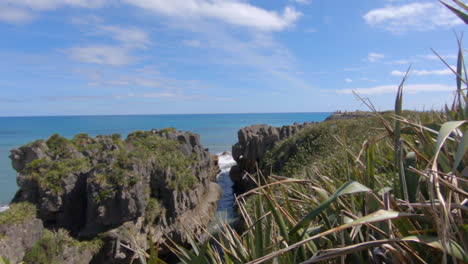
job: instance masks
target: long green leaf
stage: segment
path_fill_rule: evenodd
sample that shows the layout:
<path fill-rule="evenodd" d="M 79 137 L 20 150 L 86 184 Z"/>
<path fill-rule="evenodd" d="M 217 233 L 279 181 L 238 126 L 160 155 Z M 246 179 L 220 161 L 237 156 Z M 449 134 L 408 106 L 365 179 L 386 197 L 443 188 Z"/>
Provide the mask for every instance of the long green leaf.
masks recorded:
<path fill-rule="evenodd" d="M 258 221 L 255 225 L 255 237 L 253 238 L 255 241 L 255 251 L 256 257 L 258 257 L 264 255 L 263 251 L 264 247 L 263 239 L 264 237 L 262 233 L 263 229 L 262 228 L 262 221 Z M 256 212 L 256 219 L 261 219 L 262 215 L 262 200 L 260 194 L 259 196 L 258 194 L 257 199 L 255 206 Z"/>
<path fill-rule="evenodd" d="M 329 259 L 336 258 L 341 256 L 350 254 L 370 248 L 378 247 L 379 246 L 396 242 L 398 240 L 377 240 L 373 241 L 370 241 L 351 245 L 340 248 L 329 249 L 319 252 L 321 254 L 318 254 L 306 261 L 299 264 L 307 264 L 314 263 L 327 260 Z"/>
<path fill-rule="evenodd" d="M 403 197 L 403 193 L 402 186 L 403 186 L 402 179 L 402 175 L 401 175 L 403 167 L 403 163 L 401 159 L 401 154 L 402 148 L 400 140 L 401 138 L 401 122 L 397 119 L 395 119 L 394 138 L 394 154 L 395 170 L 394 175 L 393 186 L 394 192 L 397 197 Z M 411 70 L 410 66 L 407 71 L 398 88 L 397 94 L 395 102 L 395 116 L 401 116 L 402 112 L 403 102 L 403 88 L 405 83 L 409 76 Z"/>
<path fill-rule="evenodd" d="M 408 168 L 412 167 L 415 168 L 416 166 L 416 154 L 413 152 L 409 152 L 406 157 L 405 159 L 406 167 L 406 173 L 405 171 L 406 179 L 406 184 L 408 192 L 409 200 L 411 202 L 416 202 L 416 197 L 419 179 L 419 175 L 417 174 L 413 171 Z"/>
<path fill-rule="evenodd" d="M 343 195 L 364 192 L 369 192 L 372 190 L 367 187 L 357 182 L 351 181 L 346 183 L 342 186 L 328 199 L 308 214 L 295 226 L 291 229 L 290 234 L 294 233 L 301 229 L 309 225 L 313 219 L 317 216 L 339 197 Z"/>
<path fill-rule="evenodd" d="M 439 1 L 449 9 L 461 19 L 463 20 L 465 24 L 468 24 L 468 14 L 465 13 L 461 11 L 456 8 L 452 7 L 452 6 L 445 3 L 441 1 Z"/>
<path fill-rule="evenodd" d="M 414 214 L 411 214 L 393 211 L 384 210 L 380 210 L 373 213 L 355 220 L 355 221 L 333 228 L 321 233 L 308 238 L 277 251 L 264 256 L 255 260 L 248 262 L 248 264 L 256 264 L 263 263 L 267 261 L 275 258 L 283 254 L 301 246 L 311 241 L 331 234 L 352 227 L 367 224 L 400 218 L 414 216 Z"/>
<path fill-rule="evenodd" d="M 443 251 L 444 249 L 440 238 L 436 237 L 424 236 L 411 236 L 401 239 L 405 241 L 410 241 L 419 243 L 424 244 L 433 248 Z M 449 245 L 446 245 L 447 253 L 466 263 L 468 262 L 468 255 L 467 253 L 460 245 L 453 241 L 449 241 Z"/>
<path fill-rule="evenodd" d="M 467 122 L 468 121 L 462 120 L 464 121 L 452 121 L 444 123 L 439 131 L 439 134 L 436 142 L 435 159 L 437 158 L 441 149 L 443 145 L 446 140 L 450 135 L 453 132 L 459 127 Z"/>
<path fill-rule="evenodd" d="M 279 228 L 281 234 L 287 242 L 289 240 L 289 236 L 288 229 L 284 221 L 284 220 L 283 216 L 279 213 L 280 209 L 275 207 L 270 197 L 267 197 L 266 202 L 267 200 L 267 204 Z"/>
<path fill-rule="evenodd" d="M 339 257 L 345 255 L 350 254 L 370 248 L 378 247 L 385 244 L 389 244 L 397 242 L 406 241 L 414 242 L 426 245 L 431 247 L 442 251 L 443 249 L 440 239 L 438 237 L 420 236 L 410 236 L 402 239 L 382 240 L 369 241 L 340 248 L 329 249 L 324 251 L 319 255 L 313 257 L 307 261 L 300 263 L 303 264 L 308 264 L 326 260 Z M 449 254 L 464 262 L 468 262 L 468 258 L 467 254 L 460 245 L 452 241 L 447 247 L 449 252 Z"/>
<path fill-rule="evenodd" d="M 464 94 L 462 90 L 462 81 L 464 62 L 463 53 L 463 49 L 462 44 L 460 39 L 459 41 L 459 47 L 457 65 L 457 81 L 456 79 L 457 85 L 457 95 L 459 107 L 460 114 L 465 114 L 461 111 L 463 108 L 462 98 Z"/>
<path fill-rule="evenodd" d="M 462 2 L 458 0 L 453 0 L 453 1 L 467 12 L 468 12 L 468 6 Z"/>
<path fill-rule="evenodd" d="M 461 141 L 458 147 L 457 152 L 455 157 L 455 161 L 453 167 L 453 171 L 455 171 L 459 165 L 464 155 L 468 149 L 468 131 L 465 131 Z"/>
<path fill-rule="evenodd" d="M 0 264 L 10 264 L 10 261 L 7 259 L 1 256 L 0 257 Z"/>

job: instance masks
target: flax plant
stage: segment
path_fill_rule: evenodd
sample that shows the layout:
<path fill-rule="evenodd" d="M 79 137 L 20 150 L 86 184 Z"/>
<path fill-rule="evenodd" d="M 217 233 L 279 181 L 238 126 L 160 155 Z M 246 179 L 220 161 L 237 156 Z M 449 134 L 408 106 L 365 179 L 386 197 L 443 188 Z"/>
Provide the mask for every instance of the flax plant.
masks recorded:
<path fill-rule="evenodd" d="M 456 89 L 453 103 L 443 111 L 413 112 L 402 111 L 405 82 L 411 74 L 410 69 L 398 88 L 394 111 L 390 113 L 378 112 L 369 100 L 360 98 L 371 110 L 372 116 L 350 121 L 336 121 L 319 124 L 309 130 L 326 127 L 336 133 L 329 136 L 329 148 L 308 159 L 307 149 L 298 154 L 303 166 L 297 175 L 280 176 L 273 172 L 268 174 L 261 170 L 256 175 L 245 175 L 257 183 L 257 187 L 237 197 L 236 202 L 243 227 L 236 229 L 226 223 L 221 223 L 216 234 L 207 232 L 205 240 L 190 236 L 191 246 L 190 250 L 166 240 L 166 244 L 182 263 L 224 263 L 228 264 L 297 263 L 468 263 L 468 225 L 467 221 L 468 201 L 468 106 L 468 81 L 461 36 L 457 38 L 459 50 L 456 70 L 452 69 L 441 56 L 441 61 L 452 70 L 456 79 Z M 454 0 L 452 5 L 441 2 L 468 24 L 468 7 L 458 0 Z M 309 131 L 305 131 L 283 144 L 294 144 L 303 141 Z M 352 134 L 360 126 L 361 131 L 373 131 L 363 136 Z"/>

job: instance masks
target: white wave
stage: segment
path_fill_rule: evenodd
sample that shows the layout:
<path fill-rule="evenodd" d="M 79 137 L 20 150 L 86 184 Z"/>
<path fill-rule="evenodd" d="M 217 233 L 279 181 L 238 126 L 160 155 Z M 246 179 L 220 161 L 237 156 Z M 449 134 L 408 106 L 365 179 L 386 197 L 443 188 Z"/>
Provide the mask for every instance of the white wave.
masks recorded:
<path fill-rule="evenodd" d="M 7 205 L 3 205 L 5 206 L 0 206 L 0 213 L 5 211 L 9 209 L 10 207 Z"/>
<path fill-rule="evenodd" d="M 218 154 L 218 164 L 222 173 L 230 172 L 229 171 L 232 166 L 236 165 L 236 161 L 233 158 L 230 152 L 224 152 L 220 154 Z"/>

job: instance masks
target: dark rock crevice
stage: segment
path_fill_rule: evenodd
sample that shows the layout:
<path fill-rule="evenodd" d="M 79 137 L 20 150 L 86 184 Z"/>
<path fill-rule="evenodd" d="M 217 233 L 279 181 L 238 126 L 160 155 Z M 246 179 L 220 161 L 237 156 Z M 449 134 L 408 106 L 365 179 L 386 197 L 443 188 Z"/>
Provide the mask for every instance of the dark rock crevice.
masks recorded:
<path fill-rule="evenodd" d="M 250 178 L 245 176 L 247 173 L 252 174 L 256 173 L 258 169 L 262 170 L 265 154 L 274 148 L 278 142 L 286 139 L 296 134 L 303 129 L 314 124 L 316 122 L 306 123 L 301 124 L 295 123 L 291 125 L 279 127 L 275 127 L 267 125 L 254 125 L 240 129 L 238 132 L 238 142 L 232 148 L 233 157 L 237 164 L 231 168 L 230 175 L 231 178 L 234 183 L 234 191 L 239 194 L 243 193 L 255 187 L 255 183 Z"/>
<path fill-rule="evenodd" d="M 208 150 L 202 147 L 199 136 L 189 132 L 178 132 L 173 129 L 131 133 L 124 141 L 118 135 L 90 137 L 82 133 L 70 141 L 54 134 L 48 141 L 40 140 L 11 151 L 12 166 L 18 171 L 17 181 L 20 189 L 14 199 L 14 203 L 29 202 L 36 206 L 38 218 L 43 222 L 45 227 L 52 230 L 67 229 L 75 239 L 88 240 L 99 237 L 103 242 L 101 250 L 94 257 L 92 263 L 130 263 L 135 254 L 121 245 L 148 249 L 150 236 L 155 243 L 166 235 L 176 242 L 185 243 L 187 231 L 198 234 L 210 221 L 216 210 L 217 201 L 221 195 L 221 189 L 214 181 L 219 170 L 216 157 L 209 154 Z"/>

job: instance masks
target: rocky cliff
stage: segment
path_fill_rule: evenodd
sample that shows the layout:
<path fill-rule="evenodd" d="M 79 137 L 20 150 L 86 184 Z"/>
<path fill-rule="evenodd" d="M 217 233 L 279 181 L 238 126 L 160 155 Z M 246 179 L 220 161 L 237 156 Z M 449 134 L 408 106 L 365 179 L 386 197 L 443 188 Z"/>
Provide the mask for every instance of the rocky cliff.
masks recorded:
<path fill-rule="evenodd" d="M 216 210 L 216 203 L 221 193 L 220 187 L 214 182 L 218 171 L 217 160 L 209 154 L 208 150 L 203 148 L 198 135 L 188 132 L 178 132 L 171 129 L 132 133 L 124 140 L 118 135 L 91 137 L 85 134 L 80 134 L 69 140 L 55 134 L 47 140 L 40 140 L 11 151 L 12 165 L 18 171 L 17 181 L 20 189 L 14 199 L 14 203 L 29 202 L 37 207 L 37 216 L 46 228 L 51 230 L 66 229 L 74 239 L 87 241 L 98 237 L 101 242 L 100 250 L 93 256 L 93 263 L 130 263 L 135 254 L 127 248 L 148 248 L 148 236 L 154 242 L 169 237 L 176 242 L 185 243 L 187 232 L 200 233 L 203 226 L 207 225 Z"/>
<path fill-rule="evenodd" d="M 242 193 L 254 187 L 255 185 L 250 179 L 249 177 L 244 177 L 246 173 L 256 173 L 258 169 L 262 169 L 265 155 L 268 151 L 274 148 L 277 143 L 294 135 L 304 128 L 311 126 L 313 123 L 296 124 L 280 127 L 275 127 L 267 125 L 254 125 L 240 129 L 238 132 L 238 142 L 232 148 L 233 157 L 237 164 L 231 168 L 230 176 L 234 184 L 235 191 L 238 193 Z"/>
<path fill-rule="evenodd" d="M 333 113 L 328 117 L 327 117 L 325 121 L 340 120 L 353 119 L 367 117 L 374 115 L 370 112 L 359 111 L 347 112 L 338 111 Z"/>

